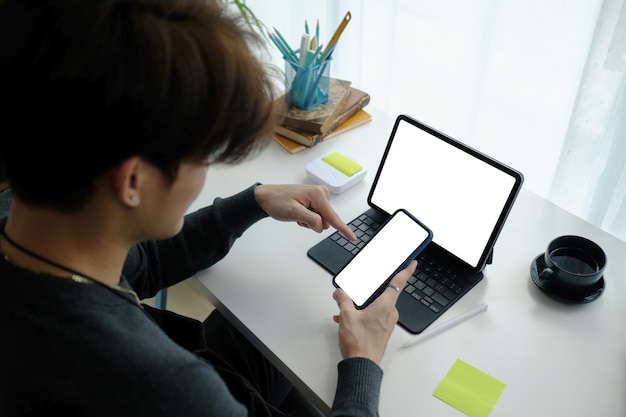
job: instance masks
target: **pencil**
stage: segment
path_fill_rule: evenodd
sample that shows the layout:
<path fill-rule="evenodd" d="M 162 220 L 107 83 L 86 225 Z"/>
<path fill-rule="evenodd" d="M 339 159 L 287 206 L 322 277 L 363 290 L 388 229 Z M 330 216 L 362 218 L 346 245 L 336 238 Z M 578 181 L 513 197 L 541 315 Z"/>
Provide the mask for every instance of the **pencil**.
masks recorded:
<path fill-rule="evenodd" d="M 475 315 L 487 309 L 487 303 L 483 303 L 468 311 L 436 327 L 432 328 L 431 330 L 427 330 L 404 343 L 401 347 L 406 348 L 412 346 L 451 327 L 474 316 Z"/>
<path fill-rule="evenodd" d="M 293 51 L 287 46 L 282 44 L 280 40 L 274 34 L 270 33 L 268 35 L 269 37 L 281 53 L 282 53 L 285 60 L 289 61 L 292 66 L 298 64 L 298 60 Z"/>
<path fill-rule="evenodd" d="M 316 28 L 316 38 L 318 42 L 319 44 L 320 42 L 320 34 L 319 19 L 317 19 Z"/>
<path fill-rule="evenodd" d="M 275 28 L 274 27 L 274 31 L 283 46 L 285 46 L 295 57 L 295 55 L 294 51 L 290 48 L 288 43 L 280 32 Z"/>

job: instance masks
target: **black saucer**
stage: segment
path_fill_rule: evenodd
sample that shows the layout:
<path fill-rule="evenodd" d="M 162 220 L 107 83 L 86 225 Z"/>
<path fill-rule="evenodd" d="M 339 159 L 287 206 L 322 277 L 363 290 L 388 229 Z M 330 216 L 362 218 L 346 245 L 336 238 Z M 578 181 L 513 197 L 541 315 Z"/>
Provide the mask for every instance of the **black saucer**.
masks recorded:
<path fill-rule="evenodd" d="M 545 267 L 545 263 L 544 254 L 542 253 L 535 258 L 531 263 L 530 273 L 533 281 L 538 288 L 545 294 L 551 298 L 557 301 L 568 304 L 579 304 L 592 302 L 601 296 L 605 287 L 605 281 L 602 276 L 594 285 L 579 291 L 574 291 L 556 287 L 548 289 L 542 288 L 539 282 L 538 276 Z"/>

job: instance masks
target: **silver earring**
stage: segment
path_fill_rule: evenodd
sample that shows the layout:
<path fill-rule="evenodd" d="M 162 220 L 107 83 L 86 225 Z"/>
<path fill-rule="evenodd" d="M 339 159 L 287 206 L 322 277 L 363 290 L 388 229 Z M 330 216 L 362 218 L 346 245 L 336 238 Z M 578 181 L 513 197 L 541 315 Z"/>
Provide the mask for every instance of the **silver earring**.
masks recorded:
<path fill-rule="evenodd" d="M 137 197 L 138 196 L 134 194 L 130 196 L 130 200 L 132 203 L 136 203 L 138 199 Z"/>

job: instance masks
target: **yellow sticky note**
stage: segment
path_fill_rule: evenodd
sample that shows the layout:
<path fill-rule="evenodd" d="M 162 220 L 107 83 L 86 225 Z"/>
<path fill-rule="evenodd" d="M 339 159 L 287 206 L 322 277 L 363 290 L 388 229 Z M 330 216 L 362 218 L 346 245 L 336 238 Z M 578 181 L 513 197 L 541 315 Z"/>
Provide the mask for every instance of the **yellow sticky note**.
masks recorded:
<path fill-rule="evenodd" d="M 434 391 L 433 395 L 443 401 L 470 417 L 487 417 L 507 385 L 483 372 L 459 359 L 458 358 L 448 373 Z"/>
<path fill-rule="evenodd" d="M 362 166 L 356 162 L 350 159 L 338 152 L 334 152 L 321 159 L 326 163 L 342 173 L 347 176 L 350 177 L 362 170 Z"/>

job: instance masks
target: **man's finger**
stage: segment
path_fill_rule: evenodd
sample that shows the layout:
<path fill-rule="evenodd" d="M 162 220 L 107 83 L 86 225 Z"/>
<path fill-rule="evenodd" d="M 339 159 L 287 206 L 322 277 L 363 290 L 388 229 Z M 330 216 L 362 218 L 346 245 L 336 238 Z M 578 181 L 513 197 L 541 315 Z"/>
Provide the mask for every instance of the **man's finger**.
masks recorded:
<path fill-rule="evenodd" d="M 322 218 L 322 221 L 333 227 L 347 238 L 353 241 L 357 239 L 352 230 L 340 217 L 332 208 L 329 204 L 318 211 L 318 212 Z"/>
<path fill-rule="evenodd" d="M 392 278 L 388 284 L 386 289 L 381 296 L 391 297 L 393 296 L 397 301 L 397 299 L 404 288 L 409 278 L 413 273 L 418 265 L 416 260 L 411 261 L 407 267 L 400 271 Z"/>

